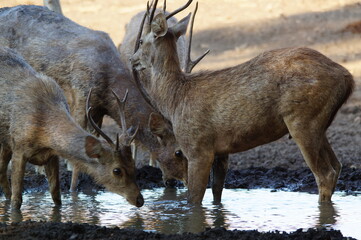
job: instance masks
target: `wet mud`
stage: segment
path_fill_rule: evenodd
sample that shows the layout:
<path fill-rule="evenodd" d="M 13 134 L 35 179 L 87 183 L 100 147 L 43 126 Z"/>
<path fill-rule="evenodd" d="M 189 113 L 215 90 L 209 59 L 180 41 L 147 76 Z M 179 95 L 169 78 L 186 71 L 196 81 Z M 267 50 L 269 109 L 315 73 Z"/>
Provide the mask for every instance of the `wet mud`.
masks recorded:
<path fill-rule="evenodd" d="M 108 239 L 110 240 L 115 239 L 162 239 L 173 240 L 190 239 L 194 240 L 209 239 L 220 239 L 224 240 L 245 239 L 257 239 L 261 240 L 278 239 L 295 239 L 299 240 L 303 239 L 316 240 L 347 239 L 353 239 L 344 237 L 340 231 L 327 231 L 323 229 L 308 229 L 306 232 L 301 229 L 291 233 L 279 232 L 272 232 L 262 233 L 253 230 L 247 231 L 241 231 L 235 230 L 231 231 L 221 228 L 210 229 L 197 234 L 192 233 L 176 234 L 163 234 L 146 232 L 139 230 L 101 227 L 87 224 L 36 222 L 27 221 L 19 223 L 14 223 L 10 225 L 0 224 L 0 240 L 37 239 L 49 240 L 58 239 Z"/>

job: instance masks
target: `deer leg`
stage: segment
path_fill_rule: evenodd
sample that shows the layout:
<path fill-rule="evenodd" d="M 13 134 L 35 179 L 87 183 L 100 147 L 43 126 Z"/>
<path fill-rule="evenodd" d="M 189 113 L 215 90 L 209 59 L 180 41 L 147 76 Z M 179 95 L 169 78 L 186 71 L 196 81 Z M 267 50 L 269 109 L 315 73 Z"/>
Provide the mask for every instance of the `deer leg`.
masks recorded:
<path fill-rule="evenodd" d="M 333 181 L 332 185 L 330 185 L 331 190 L 332 188 L 332 193 L 333 193 L 336 187 L 337 181 L 339 177 L 342 167 L 341 163 L 340 163 L 335 154 L 331 146 L 328 141 L 326 136 L 324 136 L 323 145 L 323 146 L 321 149 L 321 156 L 328 160 L 328 161 L 332 167 L 334 169 L 335 173 L 333 177 Z"/>
<path fill-rule="evenodd" d="M 80 171 L 79 170 L 75 165 L 72 165 L 72 175 L 71 182 L 70 191 L 75 192 L 77 189 L 79 174 Z"/>
<path fill-rule="evenodd" d="M 45 166 L 45 172 L 47 176 L 49 185 L 49 190 L 50 192 L 55 205 L 61 205 L 60 187 L 59 172 L 59 157 L 54 155 L 49 158 L 47 163 Z"/>
<path fill-rule="evenodd" d="M 7 175 L 7 171 L 9 162 L 10 162 L 12 153 L 10 149 L 5 147 L 4 145 L 1 145 L 0 158 L 0 186 L 1 186 L 3 191 L 6 198 L 6 199 L 10 199 L 11 197 L 11 190 Z"/>
<path fill-rule="evenodd" d="M 20 151 L 14 151 L 12 155 L 12 160 L 11 158 L 12 163 L 11 184 L 12 193 L 11 200 L 11 207 L 15 209 L 20 209 L 22 202 L 23 181 L 25 172 L 26 160 L 23 156 L 23 153 Z"/>
<path fill-rule="evenodd" d="M 159 155 L 155 152 L 151 152 L 150 155 L 150 166 L 155 167 L 159 167 L 158 164 L 157 160 L 158 156 Z"/>
<path fill-rule="evenodd" d="M 189 158 L 188 169 L 188 202 L 192 204 L 201 204 L 203 199 L 209 178 L 210 173 L 212 165 L 214 160 L 214 156 L 213 152 L 205 152 L 200 155 L 195 155 L 189 154 L 185 155 Z"/>
<path fill-rule="evenodd" d="M 338 174 L 334 168 L 331 163 L 330 157 L 331 155 L 330 151 L 330 147 L 327 146 L 328 142 L 325 142 L 325 133 L 320 131 L 321 127 L 312 127 L 312 122 L 304 125 L 299 123 L 295 124 L 285 122 L 287 126 L 291 135 L 301 151 L 304 159 L 311 170 L 316 180 L 318 186 L 319 196 L 319 202 L 330 202 L 334 189 L 335 185 L 335 181 L 338 177 Z"/>
<path fill-rule="evenodd" d="M 213 203 L 218 205 L 221 201 L 221 197 L 223 189 L 227 171 L 228 167 L 228 155 L 224 155 L 222 156 L 215 156 L 214 161 L 212 167 L 212 175 L 211 180 L 212 178 L 212 183 Z"/>

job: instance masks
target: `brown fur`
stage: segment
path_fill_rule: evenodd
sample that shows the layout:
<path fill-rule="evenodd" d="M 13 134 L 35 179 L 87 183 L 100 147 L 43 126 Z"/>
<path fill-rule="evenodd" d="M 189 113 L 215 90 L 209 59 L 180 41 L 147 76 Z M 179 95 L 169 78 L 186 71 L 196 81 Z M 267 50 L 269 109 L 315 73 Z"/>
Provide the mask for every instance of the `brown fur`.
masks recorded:
<path fill-rule="evenodd" d="M 11 205 L 15 208 L 20 208 L 22 201 L 22 188 L 26 162 L 38 165 L 45 165 L 45 169 L 49 182 L 50 191 L 55 204 L 61 204 L 59 184 L 59 172 L 58 155 L 68 159 L 77 167 L 94 178 L 96 182 L 103 185 L 109 190 L 125 197 L 130 203 L 139 207 L 143 204 L 143 198 L 135 181 L 135 165 L 130 153 L 130 146 L 124 145 L 118 150 L 113 149 L 109 144 L 94 137 L 80 127 L 70 115 L 70 111 L 63 92 L 54 80 L 44 75 L 36 73 L 34 69 L 26 63 L 24 59 L 14 51 L 7 48 L 0 48 L 0 81 L 2 87 L 0 93 L 0 140 L 1 148 L 0 171 L 0 184 L 7 198 L 11 198 Z M 12 161 L 12 172 L 11 176 L 12 182 L 11 191 L 7 178 L 7 167 L 10 160 Z M 121 169 L 122 175 L 113 174 L 113 169 Z"/>
<path fill-rule="evenodd" d="M 188 75 L 182 72 L 178 62 L 175 47 L 177 36 L 184 34 L 188 24 L 186 20 L 166 30 L 165 36 L 157 36 L 153 31 L 144 37 L 142 47 L 132 56 L 132 63 L 139 70 L 150 68 L 152 73 L 150 83 L 144 85 L 150 97 L 164 116 L 171 121 L 176 139 L 188 161 L 188 184 L 189 194 L 188 198 L 191 203 L 200 203 L 203 198 L 214 156 L 243 151 L 275 140 L 289 133 L 300 148 L 306 162 L 314 174 L 318 185 L 320 201 L 330 201 L 341 169 L 341 165 L 332 150 L 325 133 L 340 106 L 347 100 L 354 86 L 354 80 L 350 73 L 344 68 L 318 52 L 307 48 L 288 48 L 268 51 L 240 65 L 216 71 L 206 71 Z M 165 22 L 164 15 L 160 14 L 154 18 L 152 25 L 161 19 Z"/>

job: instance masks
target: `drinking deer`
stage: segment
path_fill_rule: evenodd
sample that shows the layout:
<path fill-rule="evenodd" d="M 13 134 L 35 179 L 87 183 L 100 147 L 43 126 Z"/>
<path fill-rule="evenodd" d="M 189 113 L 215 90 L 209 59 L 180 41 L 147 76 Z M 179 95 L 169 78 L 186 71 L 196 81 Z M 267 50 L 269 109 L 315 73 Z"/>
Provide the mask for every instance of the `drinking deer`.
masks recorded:
<path fill-rule="evenodd" d="M 165 118 L 171 121 L 176 140 L 188 161 L 187 177 L 188 199 L 190 203 L 198 204 L 202 202 L 214 156 L 218 154 L 236 153 L 276 140 L 289 133 L 298 146 L 307 164 L 315 176 L 319 191 L 319 202 L 330 202 L 341 169 L 341 165 L 334 153 L 326 137 L 326 131 L 332 122 L 338 110 L 351 94 L 354 86 L 353 77 L 346 69 L 315 50 L 307 48 L 286 48 L 267 51 L 244 63 L 236 66 L 214 71 L 203 71 L 188 75 L 181 70 L 175 45 L 178 38 L 186 33 L 189 15 L 171 27 L 167 26 L 166 17 L 162 12 L 154 16 L 150 15 L 146 34 L 139 42 L 140 46 L 130 60 L 137 71 L 147 69 L 151 71 L 151 77 L 147 82 L 143 79 L 135 78 L 146 91 L 152 102 Z"/>
<path fill-rule="evenodd" d="M 94 178 L 96 182 L 103 185 L 110 191 L 124 196 L 128 202 L 138 207 L 142 206 L 144 202 L 143 197 L 135 181 L 135 163 L 131 156 L 130 143 L 135 138 L 124 130 L 115 143 L 98 128 L 91 116 L 92 107 L 90 103 L 90 91 L 87 100 L 87 116 L 93 126 L 107 141 L 101 140 L 82 129 L 71 116 L 69 108 L 63 91 L 54 80 L 35 71 L 21 56 L 11 49 L 0 47 L 0 81 L 2 87 L 0 93 L 0 140 L 1 148 L 0 171 L 0 184 L 6 197 L 11 199 L 12 208 L 20 209 L 22 202 L 22 192 L 25 167 L 27 162 L 38 165 L 45 165 L 45 171 L 49 181 L 49 187 L 55 205 L 61 204 L 59 181 L 59 165 L 58 156 L 67 158 L 77 167 Z M 125 123 L 124 110 L 125 99 L 121 101 L 115 98 L 120 105 L 121 122 Z M 7 167 L 10 160 L 12 161 L 11 190 L 7 178 Z"/>
<path fill-rule="evenodd" d="M 64 92 L 69 105 L 71 114 L 81 127 L 90 130 L 94 129 L 87 122 L 85 108 L 87 94 L 92 87 L 93 95 L 90 103 L 92 109 L 91 115 L 100 128 L 102 124 L 103 115 L 108 115 L 121 126 L 118 106 L 111 91 L 112 90 L 118 95 L 124 94 L 126 89 L 129 89 L 127 104 L 125 110 L 127 124 L 131 126 L 139 126 L 138 133 L 135 138 L 135 142 L 147 145 L 153 152 L 159 145 L 157 140 L 148 129 L 148 116 L 152 111 L 143 99 L 134 83 L 129 72 L 121 61 L 120 56 L 113 42 L 106 33 L 89 29 L 79 25 L 64 16 L 39 6 L 16 6 L 16 7 L 0 9 L 0 45 L 9 47 L 20 53 L 35 70 L 53 78 L 61 87 Z M 73 174 L 71 190 L 76 190 L 77 169 L 75 168 Z"/>

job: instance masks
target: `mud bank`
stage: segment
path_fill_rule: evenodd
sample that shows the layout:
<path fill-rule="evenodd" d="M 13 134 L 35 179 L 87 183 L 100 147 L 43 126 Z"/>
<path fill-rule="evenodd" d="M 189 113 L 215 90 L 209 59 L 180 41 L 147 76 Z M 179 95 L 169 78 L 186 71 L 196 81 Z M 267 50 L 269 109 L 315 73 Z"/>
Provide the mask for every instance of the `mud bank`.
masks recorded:
<path fill-rule="evenodd" d="M 351 238 L 344 237 L 340 231 L 327 231 L 323 229 L 318 230 L 314 229 L 309 229 L 305 231 L 301 229 L 291 233 L 279 232 L 271 232 L 263 233 L 256 231 L 241 231 L 235 230 L 231 231 L 221 228 L 210 229 L 197 234 L 190 233 L 178 234 L 171 234 L 171 235 L 147 232 L 130 229 L 109 228 L 86 224 L 38 222 L 26 221 L 27 222 L 15 223 L 9 225 L 1 224 L 0 227 L 0 239 L 12 240 L 25 239 L 29 240 L 36 239 L 50 240 L 57 239 L 71 239 L 75 240 L 80 239 L 138 239 L 162 239 L 173 240 L 190 239 L 194 240 L 201 239 L 220 239 L 224 240 L 231 239 L 257 239 L 261 240 L 276 239 L 308 239 L 312 240 L 325 239 L 325 240 L 332 239 L 353 239 Z"/>

